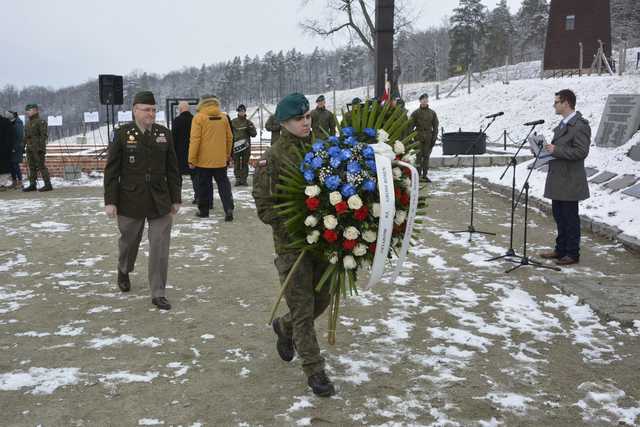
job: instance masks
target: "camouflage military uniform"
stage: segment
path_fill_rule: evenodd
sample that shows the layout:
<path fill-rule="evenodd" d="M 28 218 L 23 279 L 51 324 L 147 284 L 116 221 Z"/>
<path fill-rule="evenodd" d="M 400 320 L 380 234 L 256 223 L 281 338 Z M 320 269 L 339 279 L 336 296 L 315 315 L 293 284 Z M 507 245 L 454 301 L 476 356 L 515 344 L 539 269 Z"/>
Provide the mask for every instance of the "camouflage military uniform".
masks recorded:
<path fill-rule="evenodd" d="M 419 144 L 419 154 L 417 164 L 421 177 L 426 178 L 429 166 L 429 160 L 432 150 L 435 145 L 437 139 L 439 123 L 436 113 L 432 109 L 419 107 L 410 115 L 410 128 L 417 132 L 415 139 Z"/>
<path fill-rule="evenodd" d="M 38 172 L 40 172 L 45 185 L 50 185 L 50 178 L 48 170 L 45 164 L 46 150 L 46 145 L 48 137 L 48 129 L 47 122 L 40 118 L 37 113 L 29 119 L 25 128 L 25 145 L 29 170 L 29 179 L 31 188 L 36 186 Z"/>
<path fill-rule="evenodd" d="M 270 116 L 265 125 L 266 130 L 270 131 L 271 133 L 271 144 L 274 144 L 279 139 L 281 130 L 281 126 L 277 121 L 275 118 L 275 115 L 270 115 Z"/>
<path fill-rule="evenodd" d="M 233 130 L 234 151 L 233 155 L 234 161 L 234 173 L 236 180 L 236 185 L 246 185 L 249 171 L 249 163 L 251 152 L 251 137 L 255 137 L 257 134 L 256 129 L 253 123 L 245 117 L 237 117 L 230 122 Z M 237 141 L 247 140 L 247 144 L 245 149 L 239 152 L 235 152 L 235 146 Z"/>
<path fill-rule="evenodd" d="M 303 370 L 307 376 L 323 371 L 324 365 L 314 328 L 314 320 L 322 314 L 330 303 L 329 287 L 325 285 L 319 293 L 314 288 L 328 265 L 307 254 L 300 263 L 289 284 L 284 296 L 290 312 L 278 319 L 281 328 L 295 343 L 296 350 L 302 360 Z M 291 243 L 291 239 L 284 225 L 283 219 L 277 215 L 273 207 L 275 203 L 273 197 L 281 168 L 286 160 L 296 162 L 295 152 L 305 140 L 295 136 L 283 129 L 280 139 L 266 151 L 256 167 L 254 179 L 253 193 L 259 218 L 272 227 L 274 243 L 277 256 L 275 263 L 282 284 L 299 255 L 299 251 L 286 247 Z"/>
<path fill-rule="evenodd" d="M 316 108 L 311 112 L 311 116 L 312 124 L 311 122 L 312 131 L 315 137 L 320 138 L 325 138 L 325 132 L 331 135 L 335 135 L 337 126 L 336 119 L 333 113 L 325 108 Z"/>

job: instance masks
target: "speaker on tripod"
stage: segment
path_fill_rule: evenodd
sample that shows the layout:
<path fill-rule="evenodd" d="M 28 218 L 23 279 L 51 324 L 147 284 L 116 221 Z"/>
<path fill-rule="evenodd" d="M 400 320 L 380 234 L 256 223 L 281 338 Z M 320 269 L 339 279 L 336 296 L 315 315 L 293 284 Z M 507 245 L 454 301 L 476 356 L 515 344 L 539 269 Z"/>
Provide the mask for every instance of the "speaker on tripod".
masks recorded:
<path fill-rule="evenodd" d="M 123 76 L 103 74 L 99 76 L 99 89 L 100 103 L 103 105 L 123 105 Z"/>

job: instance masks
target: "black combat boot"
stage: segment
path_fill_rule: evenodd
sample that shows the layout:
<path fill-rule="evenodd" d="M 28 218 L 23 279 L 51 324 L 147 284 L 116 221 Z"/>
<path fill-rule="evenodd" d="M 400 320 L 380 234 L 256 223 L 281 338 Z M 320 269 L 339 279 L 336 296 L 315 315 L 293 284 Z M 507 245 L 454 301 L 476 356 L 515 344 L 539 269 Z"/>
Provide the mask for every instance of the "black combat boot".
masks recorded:
<path fill-rule="evenodd" d="M 280 325 L 278 319 L 274 319 L 272 323 L 273 329 L 277 336 L 277 351 L 280 357 L 283 361 L 290 362 L 293 358 L 295 353 L 293 339 L 289 337 L 281 330 Z"/>
<path fill-rule="evenodd" d="M 53 189 L 51 185 L 50 181 L 46 181 L 48 182 L 45 182 L 44 186 L 37 190 L 40 192 L 43 192 L 52 191 Z"/>
<path fill-rule="evenodd" d="M 32 183 L 29 183 L 31 184 L 27 187 L 22 189 L 23 192 L 28 192 L 37 191 L 37 189 L 36 184 Z"/>
<path fill-rule="evenodd" d="M 225 213 L 225 219 L 224 217 L 225 222 L 232 222 L 233 220 L 233 210 L 230 210 Z"/>
<path fill-rule="evenodd" d="M 171 306 L 168 300 L 164 297 L 160 297 L 156 298 L 152 298 L 152 304 L 156 305 L 159 309 L 164 310 L 170 310 Z"/>
<path fill-rule="evenodd" d="M 128 273 L 122 273 L 122 272 L 118 270 L 118 276 L 117 281 L 119 289 L 123 292 L 129 292 L 131 287 L 131 286 Z"/>
<path fill-rule="evenodd" d="M 327 376 L 323 370 L 308 377 L 308 384 L 312 389 L 313 393 L 321 397 L 329 397 L 335 395 L 335 388 L 333 384 Z"/>

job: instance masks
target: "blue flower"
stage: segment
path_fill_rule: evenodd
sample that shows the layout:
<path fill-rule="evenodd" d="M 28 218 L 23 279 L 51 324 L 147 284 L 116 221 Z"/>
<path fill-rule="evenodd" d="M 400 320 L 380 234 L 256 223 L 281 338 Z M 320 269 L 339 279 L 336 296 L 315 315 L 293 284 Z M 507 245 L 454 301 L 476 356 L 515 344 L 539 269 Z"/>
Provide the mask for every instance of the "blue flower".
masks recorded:
<path fill-rule="evenodd" d="M 364 131 L 365 134 L 371 137 L 376 137 L 376 130 L 371 128 L 365 128 Z"/>
<path fill-rule="evenodd" d="M 329 156 L 334 157 L 339 156 L 341 151 L 339 147 L 335 146 L 331 146 L 328 150 L 328 152 Z"/>
<path fill-rule="evenodd" d="M 346 137 L 345 143 L 351 146 L 355 146 L 356 145 L 358 141 L 355 137 L 351 136 L 347 138 Z"/>
<path fill-rule="evenodd" d="M 304 172 L 306 168 L 306 164 L 304 161 L 300 163 L 300 168 L 299 166 L 300 172 Z"/>
<path fill-rule="evenodd" d="M 370 179 L 366 179 L 362 185 L 362 188 L 367 192 L 374 192 L 376 189 L 376 182 Z"/>
<path fill-rule="evenodd" d="M 304 162 L 308 163 L 312 162 L 310 161 L 314 158 L 314 154 L 313 152 L 309 152 L 305 154 L 304 158 Z"/>
<path fill-rule="evenodd" d="M 315 178 L 315 172 L 312 170 L 306 170 L 303 172 L 304 178 L 308 183 L 310 183 L 314 182 Z"/>
<path fill-rule="evenodd" d="M 343 197 L 348 198 L 356 194 L 356 190 L 354 186 L 350 184 L 344 184 L 341 188 L 341 193 Z"/>
<path fill-rule="evenodd" d="M 323 166 L 323 159 L 319 157 L 314 157 L 311 162 L 311 166 L 313 169 L 317 169 Z"/>
<path fill-rule="evenodd" d="M 335 175 L 332 175 L 326 178 L 324 183 L 327 188 L 332 191 L 336 190 L 339 186 L 341 183 L 341 178 Z"/>
<path fill-rule="evenodd" d="M 352 151 L 349 149 L 342 149 L 341 152 L 340 156 L 343 161 L 349 160 L 352 156 Z"/>
<path fill-rule="evenodd" d="M 333 144 L 337 144 L 339 142 L 339 138 L 335 136 L 330 136 L 327 140 Z"/>
<path fill-rule="evenodd" d="M 362 151 L 363 156 L 367 159 L 372 159 L 375 157 L 375 153 L 374 149 L 367 145 Z"/>
<path fill-rule="evenodd" d="M 336 156 L 337 157 L 332 157 L 330 160 L 330 166 L 335 169 L 336 169 L 341 166 L 342 161 L 340 157 Z"/>
<path fill-rule="evenodd" d="M 319 142 L 314 143 L 312 146 L 313 151 L 316 152 L 316 153 L 321 151 L 324 150 L 324 143 L 320 140 L 317 141 Z"/>
<path fill-rule="evenodd" d="M 349 173 L 356 174 L 360 172 L 361 171 L 361 167 L 359 163 L 356 161 L 350 161 L 347 166 L 347 170 Z"/>
<path fill-rule="evenodd" d="M 376 164 L 374 160 L 366 160 L 365 162 L 371 173 L 376 173 L 377 169 L 376 168 Z"/>
<path fill-rule="evenodd" d="M 353 135 L 354 131 L 355 130 L 351 127 L 344 127 L 346 128 L 342 128 L 342 133 L 346 136 L 348 137 Z"/>

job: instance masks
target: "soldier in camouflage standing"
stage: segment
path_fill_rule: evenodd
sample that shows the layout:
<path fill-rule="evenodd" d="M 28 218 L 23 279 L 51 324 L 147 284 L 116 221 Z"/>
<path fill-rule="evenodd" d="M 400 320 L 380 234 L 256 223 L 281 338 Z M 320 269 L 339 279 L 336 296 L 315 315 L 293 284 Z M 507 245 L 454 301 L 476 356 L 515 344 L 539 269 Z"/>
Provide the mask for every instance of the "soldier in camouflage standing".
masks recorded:
<path fill-rule="evenodd" d="M 350 122 L 351 118 L 352 112 L 355 106 L 362 104 L 362 100 L 358 97 L 354 97 L 350 105 L 350 110 L 346 111 L 342 119 L 341 125 L 342 127 L 346 127 L 346 122 Z"/>
<path fill-rule="evenodd" d="M 427 182 L 431 182 L 427 175 L 428 173 L 430 156 L 437 139 L 439 123 L 436 112 L 429 108 L 429 101 L 427 93 L 423 93 L 419 98 L 420 104 L 419 108 L 412 112 L 410 118 L 410 123 L 409 128 L 413 131 L 417 132 L 415 139 L 419 145 L 419 149 L 417 166 L 421 179 Z"/>
<path fill-rule="evenodd" d="M 319 292 L 314 289 L 327 266 L 325 263 L 306 253 L 299 264 L 284 295 L 290 313 L 274 320 L 272 326 L 277 336 L 277 350 L 281 359 L 288 362 L 292 360 L 296 351 L 302 360 L 302 366 L 307 378 L 308 384 L 316 395 L 327 397 L 336 393 L 334 387 L 324 371 L 325 363 L 320 351 L 314 327 L 314 320 L 326 310 L 330 301 L 329 286 L 324 286 Z M 274 210 L 275 201 L 273 197 L 282 167 L 289 162 L 297 162 L 296 154 L 302 146 L 310 141 L 310 122 L 309 105 L 305 96 L 299 93 L 293 93 L 282 99 L 276 108 L 276 119 L 280 122 L 283 129 L 280 139 L 267 150 L 259 161 L 255 171 L 253 192 L 259 219 L 272 227 L 276 255 L 275 264 L 278 271 L 281 283 L 283 283 L 301 253 L 287 246 L 292 242 L 283 220 Z"/>
<path fill-rule="evenodd" d="M 29 171 L 29 186 L 22 190 L 28 192 L 38 190 L 39 191 L 52 191 L 49 173 L 45 163 L 46 151 L 46 145 L 48 137 L 48 129 L 47 122 L 39 117 L 39 109 L 37 104 L 28 104 L 25 109 L 29 119 L 25 127 L 25 147 Z M 38 171 L 40 173 L 44 182 L 44 186 L 37 190 L 37 181 Z"/>
<path fill-rule="evenodd" d="M 275 114 L 271 114 L 265 125 L 265 129 L 271 132 L 271 144 L 274 144 L 279 139 L 281 130 L 281 126 L 280 125 L 275 118 Z"/>
<path fill-rule="evenodd" d="M 337 124 L 336 119 L 333 113 L 326 109 L 326 101 L 324 95 L 320 95 L 316 100 L 316 108 L 311 113 L 311 124 L 313 135 L 317 138 L 325 138 L 327 134 L 331 136 L 335 135 Z"/>
<path fill-rule="evenodd" d="M 246 116 L 246 107 L 241 103 L 237 109 L 237 117 L 231 121 L 234 145 L 233 149 L 234 167 L 234 173 L 236 179 L 235 186 L 246 186 L 249 170 L 249 163 L 251 152 L 251 137 L 255 137 L 257 133 L 255 126 Z"/>

